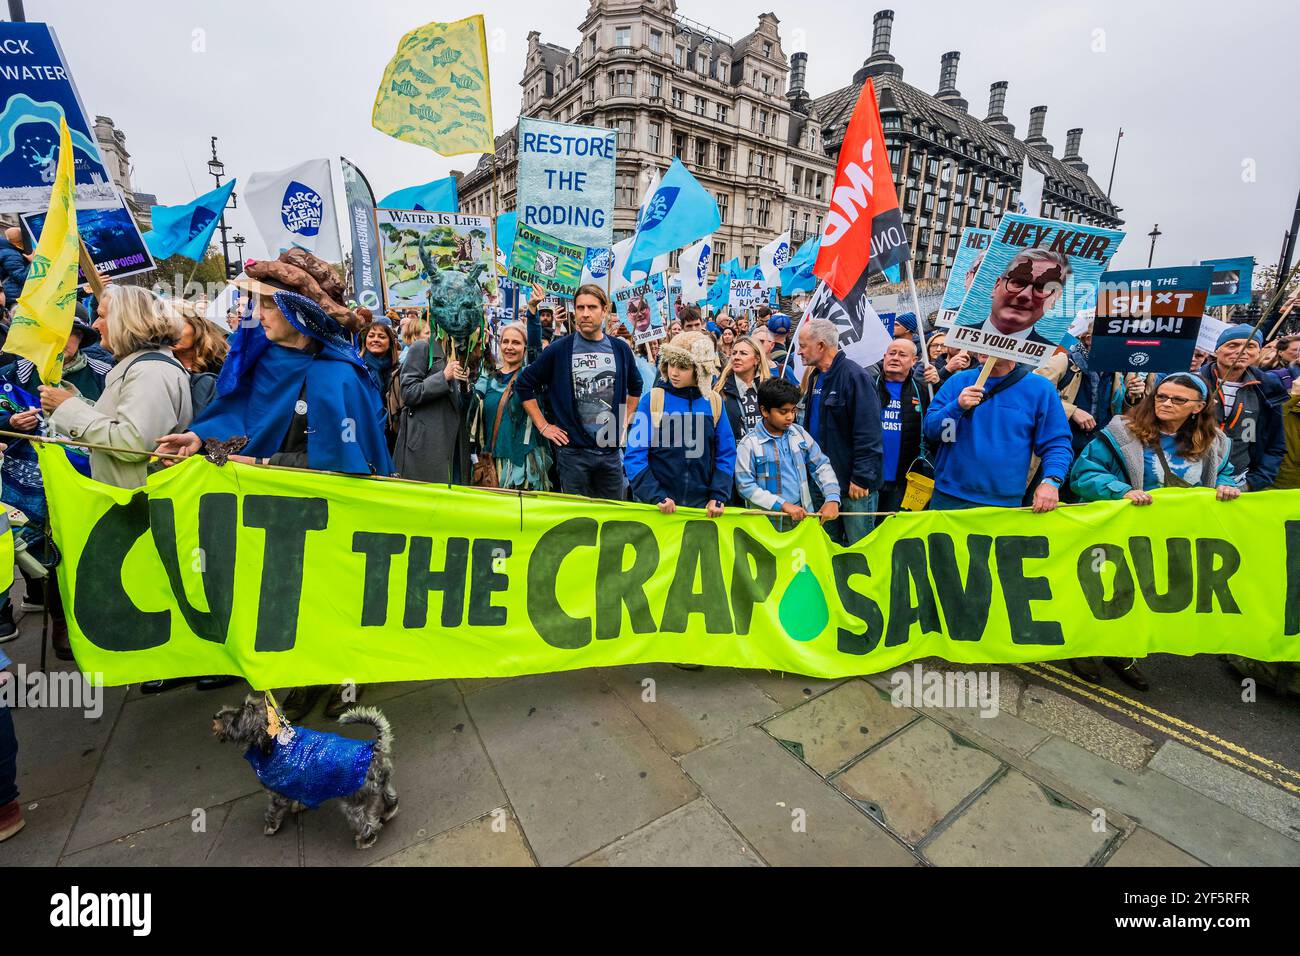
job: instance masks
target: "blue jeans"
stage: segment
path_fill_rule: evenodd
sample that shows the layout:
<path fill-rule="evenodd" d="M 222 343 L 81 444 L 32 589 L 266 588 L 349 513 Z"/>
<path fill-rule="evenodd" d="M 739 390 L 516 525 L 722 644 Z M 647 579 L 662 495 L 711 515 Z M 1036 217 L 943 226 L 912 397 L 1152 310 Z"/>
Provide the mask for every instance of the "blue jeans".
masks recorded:
<path fill-rule="evenodd" d="M 617 449 L 558 447 L 557 452 L 557 462 L 561 492 L 568 494 L 620 501 L 625 499 L 625 482 L 621 452 Z"/>
<path fill-rule="evenodd" d="M 983 504 L 962 499 L 934 490 L 927 509 L 932 511 L 967 510 L 989 506 Z"/>
<path fill-rule="evenodd" d="M 824 528 L 832 539 L 843 546 L 851 546 L 871 532 L 875 525 L 876 519 L 871 517 L 844 519 L 838 518 L 825 524 Z M 877 506 L 879 491 L 873 491 L 865 497 L 854 500 L 848 497 L 847 489 L 841 489 L 840 514 L 871 513 L 879 510 Z M 810 491 L 814 509 L 820 509 L 825 500 L 818 487 L 811 487 Z"/>
<path fill-rule="evenodd" d="M 11 711 L 7 706 L 0 705 L 0 806 L 4 806 L 17 798 L 18 792 L 16 785 L 16 762 L 18 747 Z M 17 675 L 11 675 L 10 680 L 17 680 Z"/>

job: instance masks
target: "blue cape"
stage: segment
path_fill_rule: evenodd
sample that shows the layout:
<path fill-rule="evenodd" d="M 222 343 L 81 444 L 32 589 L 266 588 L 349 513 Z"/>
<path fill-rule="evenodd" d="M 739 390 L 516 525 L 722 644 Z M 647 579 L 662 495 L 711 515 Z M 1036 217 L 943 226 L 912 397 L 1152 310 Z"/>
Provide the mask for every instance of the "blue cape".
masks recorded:
<path fill-rule="evenodd" d="M 241 454 L 266 458 L 278 452 L 287 435 L 300 397 L 306 402 L 308 426 L 307 464 L 314 469 L 356 474 L 392 475 L 393 469 L 383 430 L 386 414 L 367 369 L 339 326 L 309 299 L 295 293 L 280 292 L 273 297 L 290 324 L 322 346 L 315 354 L 269 342 L 260 324 L 244 322 L 236 333 L 217 383 L 217 397 L 193 422 L 190 429 L 201 438 L 224 440 L 244 435 L 250 439 Z"/>

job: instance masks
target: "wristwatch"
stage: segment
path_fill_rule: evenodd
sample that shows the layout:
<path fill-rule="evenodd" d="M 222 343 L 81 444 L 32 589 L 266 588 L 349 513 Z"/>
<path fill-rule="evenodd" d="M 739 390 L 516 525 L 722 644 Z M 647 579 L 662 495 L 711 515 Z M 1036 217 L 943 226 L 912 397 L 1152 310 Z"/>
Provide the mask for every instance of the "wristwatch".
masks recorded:
<path fill-rule="evenodd" d="M 1057 476 L 1047 476 L 1042 479 L 1043 483 L 1048 483 L 1059 490 L 1063 479 Z"/>

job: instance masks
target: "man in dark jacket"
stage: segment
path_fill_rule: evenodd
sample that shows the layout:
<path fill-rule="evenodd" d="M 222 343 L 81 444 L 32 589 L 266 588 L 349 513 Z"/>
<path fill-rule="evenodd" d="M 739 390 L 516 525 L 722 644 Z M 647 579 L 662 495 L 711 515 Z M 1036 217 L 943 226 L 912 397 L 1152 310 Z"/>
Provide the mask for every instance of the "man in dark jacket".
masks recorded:
<path fill-rule="evenodd" d="M 893 341 L 885 353 L 876 382 L 878 400 L 881 410 L 883 453 L 882 475 L 883 483 L 879 494 L 878 507 L 881 512 L 898 511 L 906 491 L 906 476 L 909 468 L 921 453 L 923 441 L 922 424 L 930 399 L 930 392 L 913 373 L 917 360 L 916 346 L 911 340 L 899 338 Z"/>
<path fill-rule="evenodd" d="M 6 312 L 11 314 L 21 294 L 29 269 L 29 262 L 23 251 L 22 232 L 17 226 L 5 229 L 3 237 L 0 237 L 0 286 L 4 294 L 4 305 Z"/>
<path fill-rule="evenodd" d="M 1285 437 L 1282 418 L 1282 409 L 1288 394 L 1276 377 L 1253 365 L 1262 344 L 1262 335 L 1246 324 L 1238 324 L 1224 331 L 1218 339 L 1213 361 L 1206 363 L 1198 373 L 1206 381 L 1211 399 L 1209 407 L 1221 427 L 1232 440 L 1230 456 L 1235 476 L 1245 476 L 1245 489 L 1253 492 L 1272 487 L 1285 452 Z"/>
<path fill-rule="evenodd" d="M 621 448 L 634 399 L 640 400 L 642 383 L 631 348 L 619 338 L 605 334 L 603 327 L 609 301 L 602 287 L 584 284 L 577 292 L 573 309 L 577 332 L 555 340 L 516 378 L 515 391 L 538 433 L 556 445 L 560 488 L 564 493 L 616 500 L 624 499 L 624 474 Z M 548 421 L 537 400 L 544 393 L 553 422 Z"/>
<path fill-rule="evenodd" d="M 843 517 L 844 515 L 877 512 L 877 496 L 882 483 L 883 447 L 880 408 L 876 388 L 865 370 L 840 352 L 838 327 L 827 319 L 815 319 L 803 324 L 798 341 L 800 356 L 808 370 L 803 425 L 830 460 L 841 490 L 841 517 L 825 525 L 832 537 L 847 546 L 861 539 L 874 527 L 873 517 Z M 820 508 L 819 492 L 813 491 L 814 506 Z"/>

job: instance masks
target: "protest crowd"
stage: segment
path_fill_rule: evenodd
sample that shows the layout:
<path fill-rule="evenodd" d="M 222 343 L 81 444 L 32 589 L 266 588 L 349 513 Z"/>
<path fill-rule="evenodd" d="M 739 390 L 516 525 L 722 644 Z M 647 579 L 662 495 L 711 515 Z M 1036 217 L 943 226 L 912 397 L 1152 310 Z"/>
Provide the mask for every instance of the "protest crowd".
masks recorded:
<path fill-rule="evenodd" d="M 1090 327 L 1046 341 L 1046 361 L 1019 361 L 960 341 L 954 331 L 972 324 L 908 311 L 877 331 L 883 340 L 869 362 L 844 344 L 843 325 L 812 287 L 739 308 L 719 299 L 668 299 L 649 323 L 638 317 L 638 299 L 616 309 L 608 283 L 576 283 L 560 296 L 524 279 L 512 283 L 518 309 L 481 309 L 478 339 L 461 336 L 429 294 L 423 307 L 364 308 L 334 265 L 301 247 L 245 263 L 221 309 L 115 281 L 81 285 L 55 384 L 45 380 L 27 348 L 12 349 L 11 322 L 22 299 L 33 252 L 21 229 L 9 228 L 0 241 L 5 347 L 0 363 L 0 428 L 14 435 L 63 438 L 77 467 L 94 480 L 127 489 L 143 486 L 151 473 L 194 455 L 254 465 L 641 502 L 666 515 L 687 507 L 714 519 L 730 509 L 761 510 L 780 532 L 815 521 L 838 546 L 856 546 L 884 522 L 907 521 L 909 512 L 996 508 L 1050 512 L 1065 504 L 1123 500 L 1158 513 L 1160 489 L 1204 487 L 1227 509 L 1237 496 L 1300 487 L 1300 335 L 1268 339 L 1257 325 L 1230 324 L 1180 372 L 1119 372 L 1097 361 Z M 16 534 L 47 575 L 26 574 L 22 611 L 48 611 L 53 652 L 63 661 L 74 658 L 57 582 L 60 570 L 47 533 L 49 512 L 33 442 L 10 436 L 0 469 L 4 502 L 27 518 Z M 1042 315 L 1058 300 L 1071 266 L 1050 253 L 1016 258 L 997 276 L 984 315 Z M 0 706 L 0 841 L 22 818 L 15 802 L 13 721 Z M 344 712 L 361 691 L 298 687 L 283 700 L 286 719 L 299 721 L 323 696 L 328 717 Z M 1137 659 L 1074 659 L 1075 674 L 1099 682 L 1103 663 L 1134 689 L 1149 685 Z M 7 599 L 0 609 L 0 644 L 16 637 L 15 610 Z M 1038 333 L 996 323 L 998 332 L 1034 344 Z M 196 679 L 203 689 L 225 687 L 237 678 L 214 674 Z M 194 679 L 151 680 L 143 689 L 156 694 Z M 859 263 L 849 285 L 868 271 Z"/>

